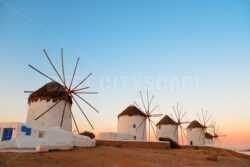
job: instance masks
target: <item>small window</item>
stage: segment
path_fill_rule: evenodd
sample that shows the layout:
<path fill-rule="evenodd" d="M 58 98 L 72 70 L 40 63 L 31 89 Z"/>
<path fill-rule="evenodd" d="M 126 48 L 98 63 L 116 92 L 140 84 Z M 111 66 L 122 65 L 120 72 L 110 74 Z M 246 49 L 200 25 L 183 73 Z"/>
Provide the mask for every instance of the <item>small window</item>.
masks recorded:
<path fill-rule="evenodd" d="M 136 140 L 136 136 L 134 136 L 134 140 Z"/>
<path fill-rule="evenodd" d="M 133 124 L 133 128 L 136 128 L 136 124 Z"/>
<path fill-rule="evenodd" d="M 3 130 L 2 141 L 6 141 L 11 140 L 13 131 L 13 128 L 4 128 Z"/>
<path fill-rule="evenodd" d="M 194 142 L 190 141 L 190 145 L 193 145 L 193 143 Z"/>
<path fill-rule="evenodd" d="M 39 131 L 38 136 L 39 138 L 43 138 L 44 137 L 44 133 L 46 132 L 42 131 Z"/>
<path fill-rule="evenodd" d="M 24 135 L 31 136 L 32 129 L 25 126 L 21 126 L 21 132 L 24 132 L 26 134 Z"/>
<path fill-rule="evenodd" d="M 26 130 L 25 135 L 30 136 L 31 136 L 32 129 L 30 128 L 26 128 Z"/>

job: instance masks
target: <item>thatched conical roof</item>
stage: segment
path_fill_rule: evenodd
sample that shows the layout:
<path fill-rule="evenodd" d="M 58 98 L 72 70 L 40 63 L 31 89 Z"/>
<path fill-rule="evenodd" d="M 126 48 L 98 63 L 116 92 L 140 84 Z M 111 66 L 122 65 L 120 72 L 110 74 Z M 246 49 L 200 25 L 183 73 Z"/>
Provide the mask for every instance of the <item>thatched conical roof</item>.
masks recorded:
<path fill-rule="evenodd" d="M 192 121 L 188 126 L 187 129 L 198 128 L 204 128 L 206 127 L 202 125 L 196 120 Z"/>
<path fill-rule="evenodd" d="M 206 132 L 205 134 L 205 138 L 208 139 L 213 139 L 213 137 L 210 133 Z"/>
<path fill-rule="evenodd" d="M 118 115 L 118 119 L 120 116 L 126 115 L 129 116 L 138 115 L 142 116 L 146 116 L 145 113 L 144 113 L 138 109 L 135 105 L 131 105 L 129 106 L 123 111 Z"/>
<path fill-rule="evenodd" d="M 31 94 L 30 95 L 28 99 L 28 103 L 30 104 L 32 102 L 37 102 L 39 100 L 44 100 L 48 101 L 53 100 L 51 101 L 55 102 L 59 100 L 68 100 L 69 103 L 72 104 L 72 100 L 70 96 L 65 92 L 65 87 L 60 84 L 56 82 L 49 82 Z"/>
<path fill-rule="evenodd" d="M 155 125 L 159 126 L 157 125 L 178 125 L 178 123 L 176 122 L 167 115 L 166 115 Z"/>

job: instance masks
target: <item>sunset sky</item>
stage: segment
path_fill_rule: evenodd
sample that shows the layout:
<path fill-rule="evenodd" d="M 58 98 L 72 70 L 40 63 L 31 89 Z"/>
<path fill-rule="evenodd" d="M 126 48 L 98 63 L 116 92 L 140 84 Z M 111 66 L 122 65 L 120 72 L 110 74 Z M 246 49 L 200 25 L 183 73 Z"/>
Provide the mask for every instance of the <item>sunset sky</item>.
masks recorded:
<path fill-rule="evenodd" d="M 86 105 L 82 103 L 84 110 L 95 127 L 94 133 L 105 131 L 116 131 L 117 125 L 117 115 L 135 100 L 139 102 L 139 90 L 148 91 L 156 96 L 154 104 L 160 106 L 154 113 L 171 114 L 173 105 L 178 101 L 188 113 L 184 120 L 191 121 L 197 117 L 203 107 L 219 125 L 221 133 L 228 136 L 222 139 L 222 144 L 231 148 L 250 148 L 250 0 L 160 0 L 156 1 L 150 0 L 92 0 L 76 1 L 46 0 L 35 1 L 29 0 L 0 0 L 0 74 L 1 78 L 0 95 L 0 122 L 26 121 L 28 94 L 24 94 L 23 90 L 36 90 L 49 81 L 29 68 L 28 63 L 33 65 L 56 79 L 56 76 L 43 53 L 42 49 L 46 49 L 58 69 L 60 69 L 60 48 L 64 48 L 66 75 L 69 83 L 76 60 L 80 56 L 80 61 L 75 84 L 85 77 L 90 71 L 94 75 L 87 81 L 85 86 L 90 86 L 92 91 L 98 91 L 99 95 L 90 95 L 82 96 L 101 111 L 98 114 Z M 73 105 L 74 112 L 81 130 L 91 130 L 78 109 Z M 161 118 L 154 118 L 155 123 Z"/>

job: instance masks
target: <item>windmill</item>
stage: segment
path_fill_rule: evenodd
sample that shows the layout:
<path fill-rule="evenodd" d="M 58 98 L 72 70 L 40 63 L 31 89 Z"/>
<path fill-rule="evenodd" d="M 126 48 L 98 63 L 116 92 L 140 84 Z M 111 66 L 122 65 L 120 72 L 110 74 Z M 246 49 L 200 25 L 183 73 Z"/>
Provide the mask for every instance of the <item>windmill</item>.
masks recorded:
<path fill-rule="evenodd" d="M 182 124 L 186 124 L 190 122 L 186 121 L 183 121 L 183 119 L 187 113 L 187 111 L 183 112 L 182 109 L 183 111 L 183 106 L 180 107 L 178 101 L 176 107 L 173 105 L 173 111 L 176 119 L 175 121 L 177 124 L 176 128 L 174 132 L 174 134 L 175 136 L 177 132 L 177 138 L 179 142 L 179 137 L 178 133 L 179 134 L 178 132 L 180 131 L 180 136 L 181 136 L 180 138 L 182 142 L 183 145 L 184 143 L 183 135 L 186 139 L 187 138 L 185 133 L 184 130 L 185 129 L 182 125 Z M 170 115 L 172 118 L 174 120 L 173 116 L 171 115 Z"/>
<path fill-rule="evenodd" d="M 62 75 L 60 75 L 58 71 L 48 55 L 47 50 L 43 49 L 45 56 L 49 62 L 49 63 L 58 77 L 59 78 L 55 79 L 42 72 L 33 66 L 32 65 L 28 65 L 29 67 L 41 75 L 50 80 L 54 84 L 59 85 L 62 89 L 60 93 L 62 93 L 65 97 L 64 99 L 60 99 L 47 109 L 35 118 L 35 120 L 38 120 L 46 114 L 48 113 L 59 104 L 59 103 L 64 101 L 64 105 L 61 117 L 60 127 L 62 128 L 67 103 L 71 104 L 71 105 L 68 105 L 69 107 L 70 114 L 74 122 L 74 124 L 77 130 L 78 134 L 80 133 L 75 118 L 74 118 L 72 110 L 71 110 L 72 100 L 75 103 L 93 130 L 94 128 L 92 124 L 84 112 L 79 103 L 78 100 L 82 101 L 89 106 L 98 113 L 100 112 L 97 109 L 81 96 L 79 95 L 88 94 L 97 94 L 97 92 L 85 91 L 91 87 L 89 87 L 83 86 L 83 83 L 93 74 L 91 73 L 89 74 L 80 82 L 77 85 L 73 86 L 75 76 L 80 58 L 77 59 L 71 79 L 69 84 L 67 84 L 65 77 L 64 62 L 63 49 L 61 49 L 61 70 Z M 34 93 L 34 91 L 23 91 L 26 93 Z"/>
<path fill-rule="evenodd" d="M 214 142 L 220 144 L 221 142 L 220 138 L 222 137 L 226 137 L 226 135 L 221 134 L 219 129 L 220 129 L 218 125 L 215 123 L 217 122 L 213 122 L 211 125 L 211 129 L 212 133 L 211 133 L 213 137 Z"/>
<path fill-rule="evenodd" d="M 207 115 L 208 113 L 207 109 L 204 113 L 204 111 L 205 110 L 201 109 L 201 118 L 199 114 L 197 114 L 199 122 L 200 122 L 202 126 L 198 140 L 202 140 L 201 139 L 201 135 L 204 134 L 204 135 L 209 132 L 207 132 L 207 131 L 209 130 L 207 129 L 212 127 L 211 123 L 209 126 L 208 124 L 211 118 L 212 117 Z M 206 138 L 202 138 L 204 141 L 205 139 Z M 205 143 L 205 141 L 202 142 Z"/>
<path fill-rule="evenodd" d="M 141 90 L 140 93 L 139 91 L 140 95 L 140 96 L 143 107 L 140 107 L 138 103 L 135 100 L 134 103 L 138 108 L 140 110 L 144 113 L 145 113 L 145 117 L 142 122 L 141 122 L 136 130 L 137 132 L 145 122 L 148 121 L 148 132 L 149 137 L 148 137 L 150 141 L 150 129 L 152 128 L 154 134 L 157 139 L 156 134 L 156 133 L 154 129 L 155 128 L 153 127 L 157 125 L 152 121 L 151 117 L 159 117 L 163 115 L 161 114 L 153 114 L 153 113 L 159 106 L 160 105 L 156 105 L 156 106 L 152 108 L 151 105 L 153 101 L 154 97 L 155 98 L 154 94 L 151 98 L 149 98 L 149 94 L 147 90 L 146 95 L 146 102 L 145 99 L 143 97 Z M 142 131 L 143 135 L 142 135 L 144 139 L 144 132 L 145 130 Z"/>

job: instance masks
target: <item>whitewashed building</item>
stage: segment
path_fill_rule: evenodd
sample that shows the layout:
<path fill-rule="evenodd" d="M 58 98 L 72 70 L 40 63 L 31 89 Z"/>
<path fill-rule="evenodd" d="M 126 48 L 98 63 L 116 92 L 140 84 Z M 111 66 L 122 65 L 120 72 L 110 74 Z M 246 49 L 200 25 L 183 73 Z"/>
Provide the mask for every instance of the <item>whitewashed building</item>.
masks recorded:
<path fill-rule="evenodd" d="M 188 125 L 187 130 L 187 137 L 188 143 L 189 145 L 200 146 L 205 145 L 206 143 L 205 131 L 206 127 L 200 124 L 198 121 L 195 120 L 193 121 Z"/>
<path fill-rule="evenodd" d="M 169 138 L 177 143 L 178 143 L 178 123 L 173 120 L 167 115 L 166 115 L 155 125 L 157 126 L 156 131 L 156 135 L 159 141 L 160 138 Z"/>
<path fill-rule="evenodd" d="M 0 135 L 1 139 L 0 146 L 0 150 L 5 149 L 29 149 L 33 150 L 42 151 L 44 147 L 46 152 L 48 148 L 48 151 L 50 148 L 54 148 L 58 149 L 65 148 L 70 149 L 75 146 L 80 147 L 91 147 L 95 146 L 95 140 L 92 140 L 88 137 L 75 134 L 71 132 L 65 131 L 59 128 L 50 128 L 38 125 L 28 124 L 26 123 L 12 122 L 10 123 L 0 123 Z"/>
<path fill-rule="evenodd" d="M 28 105 L 29 103 L 28 109 L 27 120 L 26 122 L 30 124 L 39 125 L 47 127 L 57 127 L 67 131 L 72 131 L 72 121 L 70 109 L 72 104 L 72 99 L 65 93 L 65 89 L 64 86 L 63 86 L 58 83 L 54 82 L 50 82 L 31 94 L 30 95 L 28 99 Z M 42 114 L 49 109 L 50 109 L 48 112 L 43 115 L 38 119 L 35 119 L 38 117 Z M 65 103 L 66 103 L 64 114 L 63 118 L 62 117 Z M 63 120 L 62 124 L 62 128 L 61 125 L 62 118 Z M 61 100 L 60 102 L 58 101 Z"/>
<path fill-rule="evenodd" d="M 100 133 L 100 139 L 103 140 L 146 140 L 146 115 L 141 111 L 134 105 L 130 105 L 123 111 L 118 115 L 118 119 L 117 132 L 104 132 Z"/>
<path fill-rule="evenodd" d="M 118 122 L 117 133 L 132 135 L 134 140 L 146 140 L 146 135 L 147 137 L 146 130 L 146 114 L 141 111 L 134 105 L 130 105 L 123 111 L 118 115 Z"/>
<path fill-rule="evenodd" d="M 205 134 L 205 144 L 208 145 L 213 145 L 214 143 L 214 136 L 207 132 Z"/>
<path fill-rule="evenodd" d="M 101 140 L 116 140 L 120 141 L 129 140 L 134 140 L 134 135 L 120 133 L 114 132 L 104 132 L 100 133 L 100 136 L 99 136 Z"/>
<path fill-rule="evenodd" d="M 75 146 L 82 147 L 91 147 L 95 146 L 95 140 L 88 137 L 72 133 L 72 127 L 71 114 L 70 109 L 72 102 L 71 98 L 67 95 L 63 86 L 54 82 L 52 82 L 45 85 L 30 95 L 28 100 L 29 106 L 27 117 L 27 123 L 9 122 L 11 123 L 0 123 L 0 150 L 13 149 L 31 149 L 39 151 L 43 150 L 46 151 L 50 149 L 70 149 Z M 61 128 L 62 113 L 65 102 L 66 102 L 66 107 L 63 119 L 62 126 Z M 48 111 L 45 115 L 40 115 L 57 103 L 58 103 L 55 107 Z M 40 116 L 40 119 L 35 119 Z"/>

